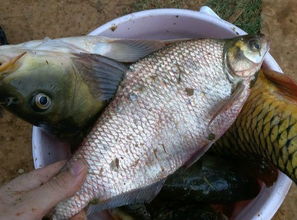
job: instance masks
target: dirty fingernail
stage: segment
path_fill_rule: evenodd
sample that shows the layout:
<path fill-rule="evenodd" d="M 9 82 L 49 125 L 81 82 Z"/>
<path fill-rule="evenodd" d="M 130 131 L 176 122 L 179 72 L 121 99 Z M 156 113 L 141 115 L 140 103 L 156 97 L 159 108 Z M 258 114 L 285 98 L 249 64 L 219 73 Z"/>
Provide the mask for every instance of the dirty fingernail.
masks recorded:
<path fill-rule="evenodd" d="M 76 161 L 73 163 L 72 164 L 70 168 L 70 171 L 72 175 L 77 176 L 79 175 L 84 168 L 85 166 L 82 161 Z"/>

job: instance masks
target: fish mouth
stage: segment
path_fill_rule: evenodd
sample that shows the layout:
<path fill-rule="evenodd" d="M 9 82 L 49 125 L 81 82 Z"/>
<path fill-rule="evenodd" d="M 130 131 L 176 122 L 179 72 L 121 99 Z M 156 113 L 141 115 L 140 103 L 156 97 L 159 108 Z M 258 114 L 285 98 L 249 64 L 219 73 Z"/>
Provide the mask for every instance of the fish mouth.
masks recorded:
<path fill-rule="evenodd" d="M 9 107 L 13 105 L 19 104 L 19 102 L 17 98 L 15 97 L 7 97 L 3 98 L 0 98 L 0 105 L 4 107 Z"/>
<path fill-rule="evenodd" d="M 11 59 L 10 59 L 6 62 L 1 63 L 0 61 L 0 79 L 3 78 L 5 74 L 7 74 L 8 71 L 13 69 L 13 68 L 18 60 L 22 58 L 27 52 L 24 52 L 19 55 Z"/>

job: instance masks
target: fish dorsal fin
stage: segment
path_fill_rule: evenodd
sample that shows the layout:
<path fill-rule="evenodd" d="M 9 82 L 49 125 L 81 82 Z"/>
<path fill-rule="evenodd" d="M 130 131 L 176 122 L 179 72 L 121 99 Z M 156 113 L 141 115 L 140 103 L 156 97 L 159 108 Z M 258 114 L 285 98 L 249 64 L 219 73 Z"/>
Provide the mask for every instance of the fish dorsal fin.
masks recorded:
<path fill-rule="evenodd" d="M 292 99 L 295 101 L 297 101 L 297 85 L 296 81 L 286 74 L 282 74 L 272 70 L 264 69 L 263 72 L 267 80 L 268 80 L 274 85 L 275 85 L 278 90 L 279 94 L 280 94 L 287 97 Z"/>
<path fill-rule="evenodd" d="M 87 212 L 87 215 L 90 216 L 94 215 L 96 213 L 106 209 L 110 209 L 126 205 L 138 203 L 147 203 L 152 201 L 157 195 L 160 191 L 163 186 L 166 179 L 159 181 L 149 186 L 135 190 L 134 191 L 125 193 L 121 195 L 115 197 L 105 202 L 94 205 L 90 205 Z"/>
<path fill-rule="evenodd" d="M 74 54 L 73 60 L 78 72 L 84 80 L 89 86 L 93 96 L 97 99 L 101 101 L 107 100 L 111 99 L 114 95 L 125 73 L 129 69 L 125 65 L 111 59 L 95 54 L 90 54 L 80 53 L 78 54 Z"/>
<path fill-rule="evenodd" d="M 104 56 L 111 58 L 120 62 L 126 62 L 128 63 L 135 62 L 140 59 L 170 44 L 171 43 L 178 41 L 179 40 L 170 40 L 166 41 L 156 40 L 142 40 L 119 39 L 115 40 L 112 40 L 107 43 L 106 42 L 98 43 L 96 46 L 96 51 Z"/>
<path fill-rule="evenodd" d="M 19 45 L 28 49 L 53 51 L 57 52 L 72 53 L 85 53 L 96 54 L 104 56 L 115 60 L 120 62 L 129 63 L 135 62 L 140 59 L 172 43 L 180 41 L 186 39 L 159 40 L 147 40 L 127 39 L 109 38 L 101 36 L 83 36 L 79 37 L 71 37 L 67 38 L 53 39 L 45 38 L 44 40 L 34 41 L 29 42 Z"/>

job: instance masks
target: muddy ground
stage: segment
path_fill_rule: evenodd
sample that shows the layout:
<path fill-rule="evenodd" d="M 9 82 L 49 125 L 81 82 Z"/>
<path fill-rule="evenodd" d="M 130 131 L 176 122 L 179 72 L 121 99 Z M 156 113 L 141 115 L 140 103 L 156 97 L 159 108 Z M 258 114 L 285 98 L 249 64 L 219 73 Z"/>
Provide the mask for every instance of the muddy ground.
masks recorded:
<path fill-rule="evenodd" d="M 136 3 L 147 3 L 146 7 L 154 8 L 158 6 L 150 3 L 154 1 L 112 0 L 42 0 L 38 1 L 28 0 L 1 0 L 0 9 L 0 24 L 6 32 L 10 43 L 17 43 L 34 39 L 40 39 L 47 36 L 53 38 L 65 36 L 83 35 L 89 32 L 95 28 L 114 18 L 135 10 L 143 6 Z M 285 72 L 289 73 L 294 75 L 297 66 L 295 53 L 296 45 L 297 20 L 295 16 L 297 13 L 297 2 L 293 0 L 263 0 L 263 7 L 264 32 L 269 33 L 271 40 L 271 52 Z M 8 113 L 4 112 L 0 120 L 0 184 L 10 180 L 24 171 L 26 172 L 33 169 L 31 153 L 31 126 Z M 284 203 L 273 220 L 288 220 L 297 219 L 296 205 L 297 203 L 297 187 L 293 186 Z M 178 6 L 196 10 L 205 1 L 192 1 L 182 0 L 178 2 Z M 163 0 L 161 7 L 172 7 L 176 5 L 176 1 L 170 0 Z"/>

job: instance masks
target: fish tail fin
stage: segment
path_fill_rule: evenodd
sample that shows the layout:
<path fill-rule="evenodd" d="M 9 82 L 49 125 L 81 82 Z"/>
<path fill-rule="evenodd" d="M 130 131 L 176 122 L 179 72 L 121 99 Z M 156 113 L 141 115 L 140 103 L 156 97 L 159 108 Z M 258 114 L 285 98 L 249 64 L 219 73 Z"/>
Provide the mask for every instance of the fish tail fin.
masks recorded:
<path fill-rule="evenodd" d="M 117 196 L 105 202 L 94 205 L 90 205 L 88 208 L 87 214 L 88 218 L 90 216 L 97 215 L 95 214 L 106 209 L 110 209 L 126 205 L 137 203 L 149 202 L 155 198 L 156 196 L 160 191 L 164 184 L 165 180 L 162 180 L 158 182 L 146 187 L 139 189 L 136 190 L 132 192 L 128 192 L 119 196 Z"/>

